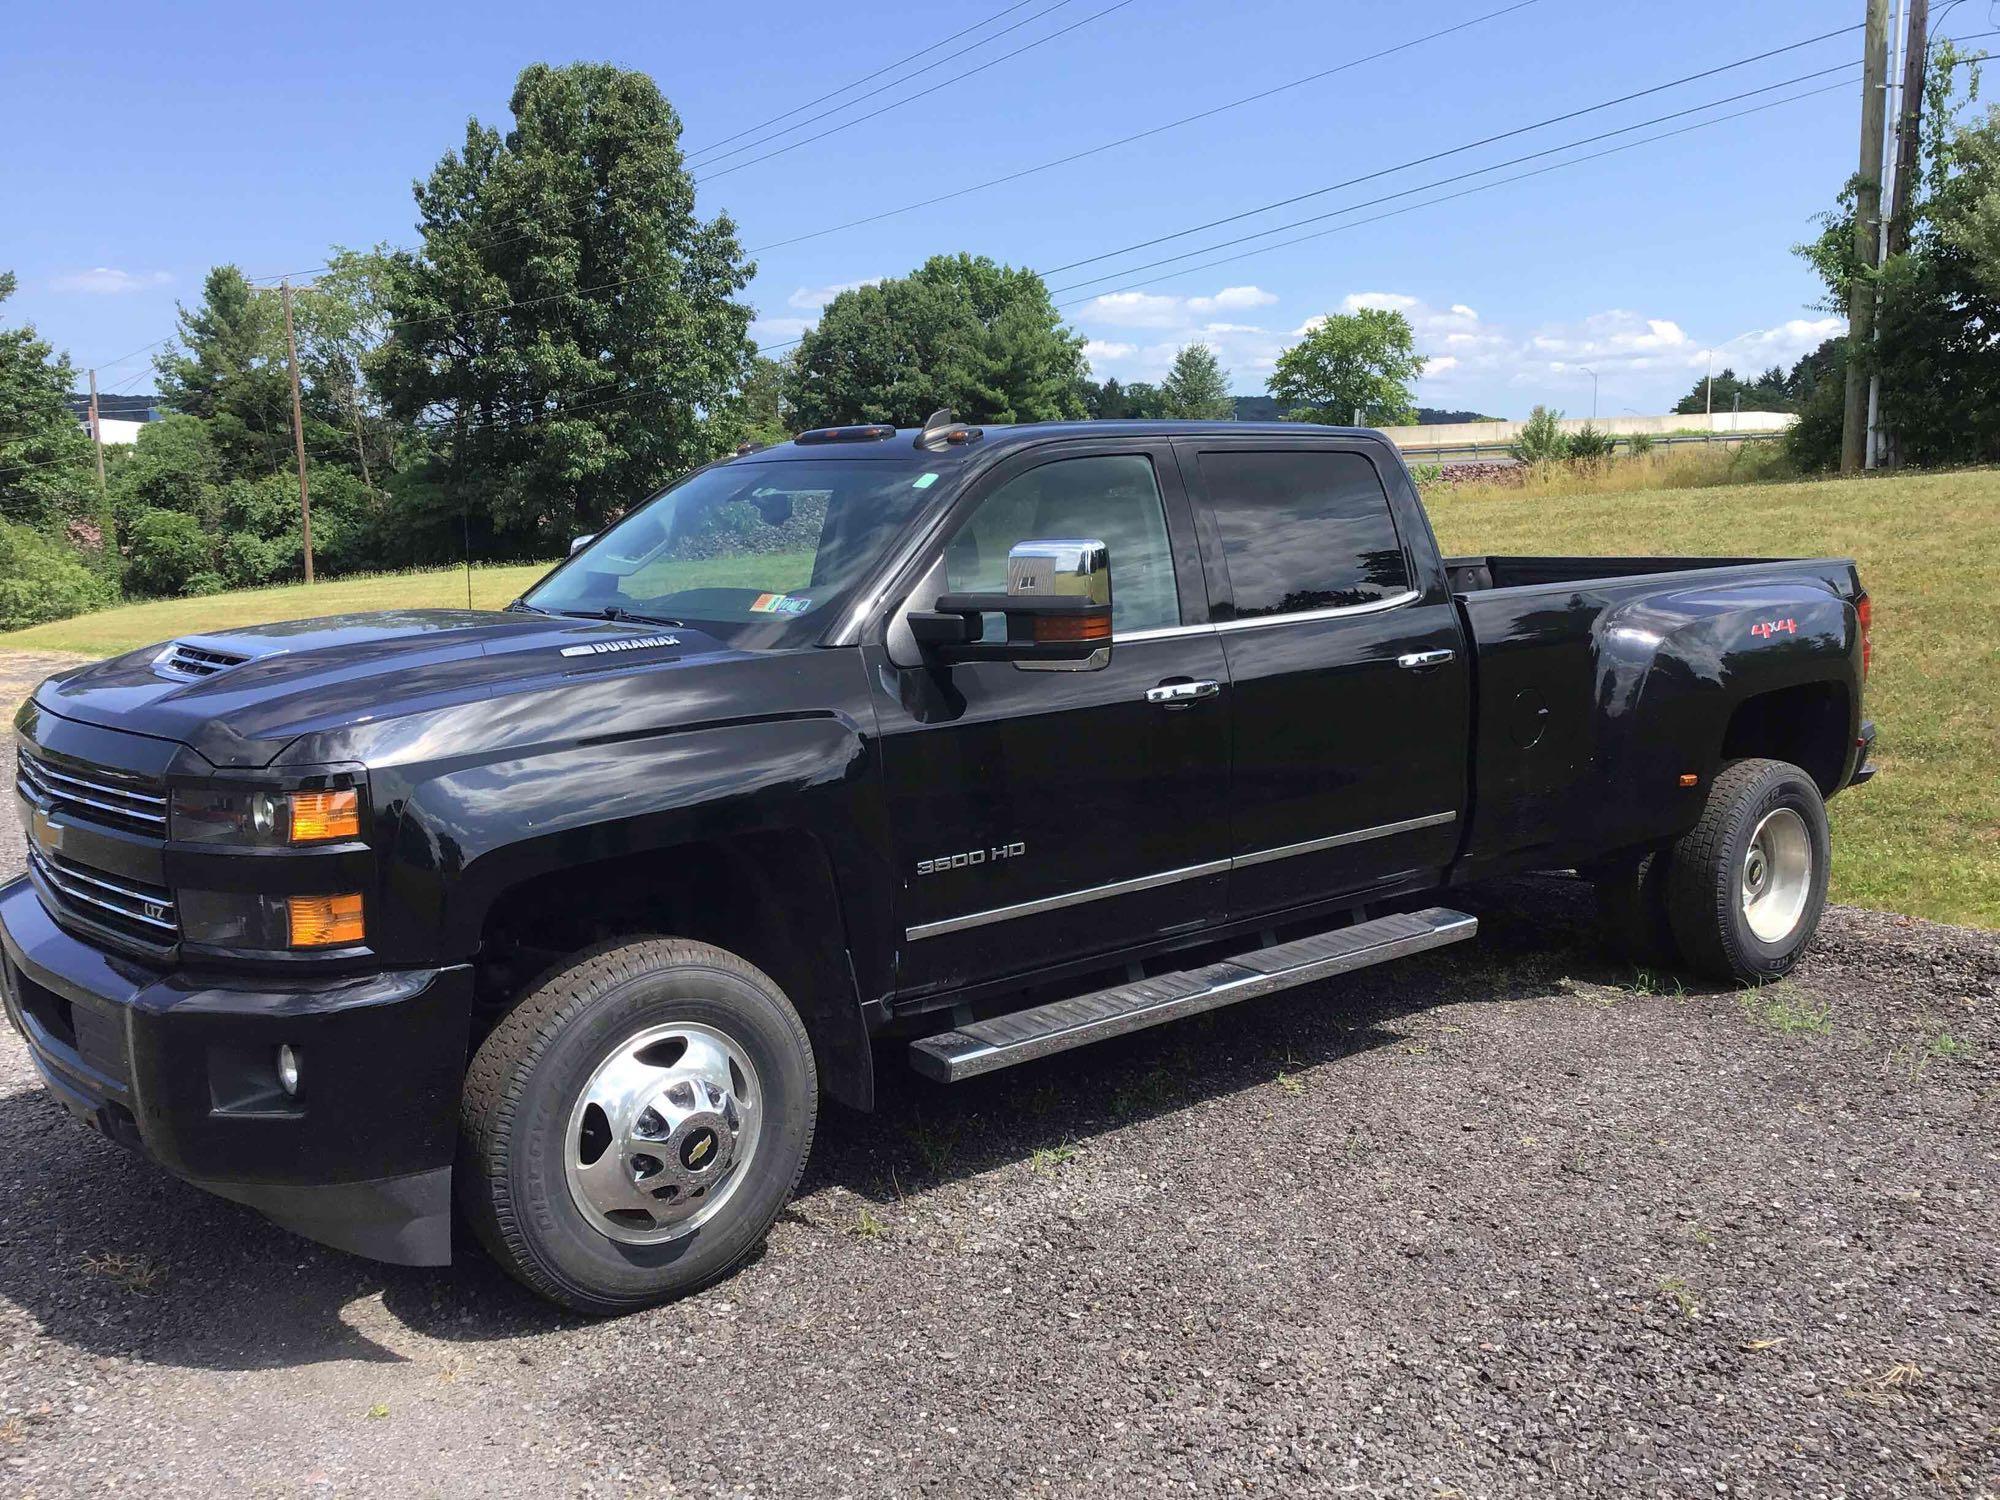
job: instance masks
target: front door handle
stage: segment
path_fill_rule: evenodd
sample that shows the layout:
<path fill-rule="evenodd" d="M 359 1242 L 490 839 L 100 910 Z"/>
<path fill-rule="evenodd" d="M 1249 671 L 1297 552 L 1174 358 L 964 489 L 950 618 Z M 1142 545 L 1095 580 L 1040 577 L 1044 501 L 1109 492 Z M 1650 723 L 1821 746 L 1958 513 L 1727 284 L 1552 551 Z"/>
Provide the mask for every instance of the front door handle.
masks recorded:
<path fill-rule="evenodd" d="M 1184 708 L 1199 700 L 1215 696 L 1220 692 L 1220 684 L 1213 680 L 1180 680 L 1164 682 L 1146 691 L 1146 699 L 1150 703 L 1171 709 Z"/>
<path fill-rule="evenodd" d="M 1409 653 L 1398 656 L 1397 665 L 1402 669 L 1421 670 L 1438 666 L 1449 662 L 1455 657 L 1455 650 L 1447 648 L 1428 651 Z"/>

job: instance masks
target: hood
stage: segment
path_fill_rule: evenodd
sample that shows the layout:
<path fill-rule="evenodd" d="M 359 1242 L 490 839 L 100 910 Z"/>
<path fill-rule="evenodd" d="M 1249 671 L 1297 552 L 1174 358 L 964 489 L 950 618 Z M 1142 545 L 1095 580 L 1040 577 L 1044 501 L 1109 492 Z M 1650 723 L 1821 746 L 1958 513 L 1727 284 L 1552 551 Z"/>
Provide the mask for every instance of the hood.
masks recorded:
<path fill-rule="evenodd" d="M 49 679 L 35 694 L 39 707 L 67 719 L 181 741 L 218 766 L 264 766 L 300 734 L 421 711 L 612 671 L 735 653 L 704 632 L 639 623 L 560 618 L 516 611 L 414 610 L 343 615 L 182 636 Z"/>

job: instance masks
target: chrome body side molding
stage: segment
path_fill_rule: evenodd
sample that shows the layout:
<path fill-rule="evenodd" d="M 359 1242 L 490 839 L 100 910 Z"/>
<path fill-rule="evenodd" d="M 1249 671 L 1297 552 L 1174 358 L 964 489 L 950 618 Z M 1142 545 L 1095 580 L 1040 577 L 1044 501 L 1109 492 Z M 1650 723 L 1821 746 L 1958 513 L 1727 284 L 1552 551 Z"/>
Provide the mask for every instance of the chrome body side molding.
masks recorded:
<path fill-rule="evenodd" d="M 1155 873 L 1006 906 L 977 911 L 906 928 L 905 939 L 914 941 L 1126 894 L 1134 893 L 1181 881 L 1450 823 L 1459 817 L 1454 810 L 1340 833 L 1302 842 Z"/>

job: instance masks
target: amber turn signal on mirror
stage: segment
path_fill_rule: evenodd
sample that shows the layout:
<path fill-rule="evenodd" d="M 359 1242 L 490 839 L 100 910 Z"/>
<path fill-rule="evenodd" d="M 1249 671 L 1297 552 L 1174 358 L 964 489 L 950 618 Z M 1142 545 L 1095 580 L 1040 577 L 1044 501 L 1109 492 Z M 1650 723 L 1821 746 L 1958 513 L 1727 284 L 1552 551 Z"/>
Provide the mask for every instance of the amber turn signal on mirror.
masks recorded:
<path fill-rule="evenodd" d="M 1107 608 L 1100 612 L 1089 613 L 1036 615 L 1033 620 L 1035 641 L 1039 644 L 1052 644 L 1078 642 L 1110 642 L 1112 638 L 1112 614 Z"/>

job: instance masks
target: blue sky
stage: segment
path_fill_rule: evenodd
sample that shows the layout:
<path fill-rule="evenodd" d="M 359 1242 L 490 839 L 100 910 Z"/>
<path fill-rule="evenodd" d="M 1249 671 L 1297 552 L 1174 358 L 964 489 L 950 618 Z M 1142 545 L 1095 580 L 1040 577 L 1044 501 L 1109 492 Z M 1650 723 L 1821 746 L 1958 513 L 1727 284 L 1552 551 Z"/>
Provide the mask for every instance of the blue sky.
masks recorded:
<path fill-rule="evenodd" d="M 15 8 L 0 44 L 0 260 L 23 284 L 4 317 L 27 316 L 80 363 L 107 362 L 171 331 L 175 300 L 195 298 L 208 265 L 231 259 L 255 277 L 319 265 L 328 246 L 412 239 L 411 182 L 461 139 L 468 115 L 504 127 L 511 80 L 530 61 L 606 60 L 651 72 L 683 116 L 689 148 L 709 146 L 1001 10 L 1006 0 L 829 8 L 776 0 L 733 6 L 467 4 L 280 6 L 190 3 Z M 1728 106 L 1742 108 L 1836 82 L 1837 90 L 1609 157 L 1207 269 L 1202 259 L 1123 276 L 1131 266 L 1859 58 L 1855 33 L 1701 82 L 1210 232 L 1050 277 L 1099 374 L 1157 379 L 1178 344 L 1202 338 L 1217 346 L 1239 392 L 1260 392 L 1271 361 L 1316 316 L 1363 304 L 1404 307 L 1432 361 L 1419 401 L 1517 416 L 1538 400 L 1587 414 L 1596 370 L 1600 413 L 1663 411 L 1701 373 L 1706 347 L 1731 339 L 1716 365 L 1788 363 L 1840 325 L 1814 306 L 1819 289 L 1791 250 L 1853 167 L 1859 85 L 1848 71 Z M 1181 129 L 917 212 L 761 253 L 752 295 L 767 342 L 793 337 L 835 287 L 908 270 L 933 252 L 968 250 L 1039 268 L 1060 266 L 1860 21 L 1861 0 L 1776 0 L 1722 7 L 1537 0 L 1511 14 Z M 793 137 L 712 164 L 698 194 L 704 215 L 726 208 L 754 248 L 1094 146 L 1497 10 L 1509 0 L 1445 0 L 1423 7 L 1304 0 L 1136 0 L 1091 21 L 1111 0 L 1036 0 L 958 42 L 952 62 L 811 127 L 814 132 L 945 79 L 950 87 L 767 161 L 744 164 Z M 148 388 L 143 360 L 106 371 L 106 389 Z M 1077 29 L 968 77 L 966 70 L 1081 20 Z"/>

